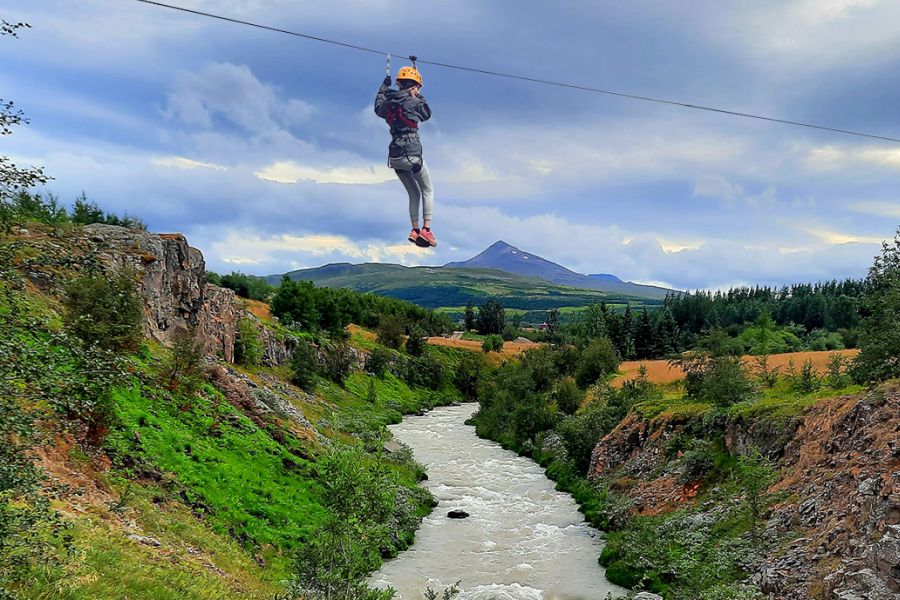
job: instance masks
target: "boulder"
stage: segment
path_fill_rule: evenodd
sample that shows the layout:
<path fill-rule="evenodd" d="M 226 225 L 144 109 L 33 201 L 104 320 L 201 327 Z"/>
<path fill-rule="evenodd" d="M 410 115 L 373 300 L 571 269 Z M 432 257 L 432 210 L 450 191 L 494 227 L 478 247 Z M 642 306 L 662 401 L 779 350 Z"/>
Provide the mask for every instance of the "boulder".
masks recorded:
<path fill-rule="evenodd" d="M 448 517 L 452 519 L 464 519 L 470 516 L 466 511 L 460 510 L 452 510 L 447 513 Z"/>

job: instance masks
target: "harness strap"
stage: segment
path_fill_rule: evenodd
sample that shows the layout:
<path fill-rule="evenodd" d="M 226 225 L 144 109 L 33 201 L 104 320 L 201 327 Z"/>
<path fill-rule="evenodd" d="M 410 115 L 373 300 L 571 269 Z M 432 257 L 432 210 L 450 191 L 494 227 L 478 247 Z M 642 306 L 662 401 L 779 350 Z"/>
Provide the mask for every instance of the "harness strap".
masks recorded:
<path fill-rule="evenodd" d="M 401 106 L 392 102 L 388 108 L 387 114 L 385 118 L 388 124 L 393 128 L 395 122 L 399 119 L 403 124 L 412 129 L 418 129 L 418 123 L 406 117 Z"/>

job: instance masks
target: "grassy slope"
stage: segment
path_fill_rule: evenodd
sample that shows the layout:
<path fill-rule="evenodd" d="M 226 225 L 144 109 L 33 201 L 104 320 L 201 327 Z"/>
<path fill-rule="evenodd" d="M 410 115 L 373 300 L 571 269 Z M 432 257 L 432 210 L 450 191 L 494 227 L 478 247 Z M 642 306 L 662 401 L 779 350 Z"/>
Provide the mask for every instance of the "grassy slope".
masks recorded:
<path fill-rule="evenodd" d="M 320 447 L 290 435 L 273 435 L 273 427 L 260 428 L 211 386 L 205 386 L 197 397 L 187 401 L 157 386 L 152 375 L 163 350 L 150 346 L 141 357 L 129 358 L 134 375 L 113 390 L 116 423 L 100 450 L 82 451 L 77 445 L 57 444 L 44 467 L 71 480 L 71 488 L 59 494 L 54 506 L 70 521 L 73 555 L 62 572 L 35 579 L 22 597 L 81 599 L 271 598 L 291 571 L 291 553 L 323 518 L 320 487 L 315 479 L 313 460 Z M 344 389 L 322 380 L 315 401 L 299 407 L 326 436 L 342 439 L 376 431 L 423 407 L 459 399 L 451 388 L 438 393 L 411 388 L 391 374 L 376 382 L 378 401 L 373 405 L 365 400 L 370 374 L 353 374 Z M 27 310 L 55 328 L 61 327 L 55 300 L 32 292 L 26 299 Z M 415 486 L 418 473 L 412 466 L 391 464 L 391 470 L 402 485 Z M 433 350 L 433 354 L 450 367 L 456 361 L 452 352 Z M 157 539 L 161 546 L 152 546 L 127 538 L 132 533 Z M 47 336 L 22 329 L 23 338 L 45 343 Z M 285 375 L 285 369 L 259 369 L 253 371 Z M 371 348 L 371 336 L 360 335 L 358 339 Z M 68 349 L 59 346 L 52 351 L 64 356 Z"/>

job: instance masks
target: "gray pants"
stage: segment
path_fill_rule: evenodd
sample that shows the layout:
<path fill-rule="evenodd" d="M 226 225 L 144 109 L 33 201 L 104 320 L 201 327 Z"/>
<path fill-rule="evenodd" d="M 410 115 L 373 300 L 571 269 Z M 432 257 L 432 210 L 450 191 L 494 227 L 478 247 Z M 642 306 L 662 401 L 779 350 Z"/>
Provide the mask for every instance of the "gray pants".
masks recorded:
<path fill-rule="evenodd" d="M 426 221 L 431 219 L 433 207 L 433 190 L 427 166 L 422 159 L 422 169 L 416 174 L 412 171 L 410 162 L 405 159 L 392 159 L 391 164 L 405 188 L 409 197 L 409 209 L 411 221 L 417 223 L 419 218 L 419 207 L 421 202 L 423 216 Z"/>

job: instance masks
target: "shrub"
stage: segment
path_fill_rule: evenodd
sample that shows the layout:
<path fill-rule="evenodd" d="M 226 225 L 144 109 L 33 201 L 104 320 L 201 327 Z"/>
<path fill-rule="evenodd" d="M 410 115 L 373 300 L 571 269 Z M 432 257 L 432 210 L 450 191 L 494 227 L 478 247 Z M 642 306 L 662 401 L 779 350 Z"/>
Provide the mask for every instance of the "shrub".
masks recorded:
<path fill-rule="evenodd" d="M 755 447 L 749 454 L 739 458 L 737 473 L 738 482 L 744 494 L 746 509 L 751 519 L 751 534 L 755 540 L 757 537 L 757 526 L 765 506 L 765 495 L 770 485 L 776 480 L 777 472 L 773 467 Z"/>
<path fill-rule="evenodd" d="M 319 372 L 320 368 L 317 349 L 312 343 L 306 340 L 299 340 L 298 344 L 293 352 L 290 365 L 291 369 L 291 382 L 306 391 L 312 393 L 316 387 L 316 376 Z"/>
<path fill-rule="evenodd" d="M 251 319 L 245 317 L 238 320 L 234 351 L 234 359 L 236 363 L 249 366 L 254 366 L 259 364 L 263 356 L 263 347 L 260 339 L 260 335 L 256 325 Z"/>
<path fill-rule="evenodd" d="M 500 352 L 502 351 L 504 342 L 502 337 L 498 335 L 489 335 L 484 338 L 482 345 L 483 352 L 488 353 L 493 351 Z"/>
<path fill-rule="evenodd" d="M 502 330 L 501 335 L 504 341 L 513 341 L 518 337 L 519 333 L 519 329 L 511 324 L 507 324 Z"/>
<path fill-rule="evenodd" d="M 724 407 L 751 399 L 756 395 L 756 389 L 749 377 L 740 357 L 734 356 L 718 356 L 710 359 L 702 375 L 699 392 L 699 399 L 705 402 Z"/>
<path fill-rule="evenodd" d="M 582 353 L 575 377 L 579 386 L 587 387 L 610 374 L 615 373 L 618 368 L 619 362 L 615 348 L 608 338 L 600 338 L 591 341 Z"/>
<path fill-rule="evenodd" d="M 365 365 L 366 371 L 382 379 L 385 374 L 390 368 L 394 362 L 395 355 L 389 350 L 381 346 L 377 346 L 371 350 L 366 358 Z"/>
<path fill-rule="evenodd" d="M 792 377 L 792 385 L 795 391 L 804 394 L 812 393 L 819 390 L 821 386 L 821 379 L 816 370 L 814 365 L 810 359 L 804 361 L 799 373 Z"/>
<path fill-rule="evenodd" d="M 840 353 L 834 353 L 829 356 L 827 365 L 828 381 L 829 386 L 834 389 L 840 389 L 846 386 L 849 382 L 849 377 L 846 372 L 848 362 Z"/>
<path fill-rule="evenodd" d="M 179 329 L 173 337 L 173 342 L 165 359 L 160 373 L 163 384 L 169 391 L 176 391 L 186 397 L 193 396 L 205 381 L 204 368 L 205 349 L 202 340 L 196 335 L 196 331 L 187 329 Z"/>
<path fill-rule="evenodd" d="M 406 342 L 405 348 L 407 353 L 413 356 L 422 356 L 425 351 L 427 344 L 425 333 L 418 325 L 412 325 L 409 329 L 409 333 Z"/>
<path fill-rule="evenodd" d="M 693 439 L 688 443 L 688 447 L 681 459 L 682 470 L 678 481 L 683 484 L 691 483 L 704 478 L 715 466 L 715 459 L 712 444 L 706 440 L 698 439 Z"/>
<path fill-rule="evenodd" d="M 369 379 L 367 385 L 367 394 L 366 398 L 369 403 L 373 405 L 377 403 L 377 390 L 376 385 L 374 379 Z"/>
<path fill-rule="evenodd" d="M 323 345 L 322 360 L 322 374 L 341 386 L 343 386 L 352 369 L 355 358 L 352 348 L 348 344 L 339 342 L 337 343 L 329 343 Z"/>
<path fill-rule="evenodd" d="M 559 411 L 566 415 L 573 415 L 581 405 L 584 398 L 584 394 L 578 387 L 573 377 L 565 377 L 557 381 L 551 393 L 551 398 L 556 404 Z"/>
<path fill-rule="evenodd" d="M 436 390 L 443 386 L 445 379 L 445 371 L 443 365 L 437 360 L 428 356 L 422 356 L 420 357 L 406 357 L 404 361 L 403 372 L 403 378 L 409 386 L 420 387 Z"/>
<path fill-rule="evenodd" d="M 110 278 L 97 274 L 88 274 L 80 276 L 68 285 L 66 291 L 65 305 L 67 309 L 66 322 L 70 330 L 87 345 L 95 344 L 109 350 L 136 350 L 141 340 L 141 321 L 143 314 L 143 304 L 137 292 L 133 272 L 125 270 Z"/>
<path fill-rule="evenodd" d="M 377 342 L 386 347 L 395 350 L 400 350 L 403 343 L 403 321 L 399 316 L 391 315 L 385 315 L 380 318 L 377 333 Z"/>
<path fill-rule="evenodd" d="M 479 396 L 478 391 L 481 381 L 484 364 L 484 360 L 481 355 L 473 353 L 466 353 L 460 360 L 455 372 L 453 383 L 459 390 L 466 401 L 477 401 Z"/>

